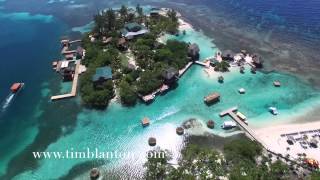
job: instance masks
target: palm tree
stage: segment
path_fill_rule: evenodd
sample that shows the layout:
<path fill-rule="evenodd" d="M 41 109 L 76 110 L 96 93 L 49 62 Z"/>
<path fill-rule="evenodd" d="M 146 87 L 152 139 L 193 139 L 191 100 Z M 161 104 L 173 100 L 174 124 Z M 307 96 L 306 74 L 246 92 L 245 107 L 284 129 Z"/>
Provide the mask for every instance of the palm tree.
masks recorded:
<path fill-rule="evenodd" d="M 122 5 L 120 11 L 119 11 L 121 18 L 125 21 L 126 21 L 128 13 L 128 10 L 126 6 L 124 5 Z"/>
<path fill-rule="evenodd" d="M 229 71 L 230 64 L 226 61 L 222 60 L 221 62 L 217 62 L 215 67 L 214 70 L 217 71 L 224 72 Z"/>

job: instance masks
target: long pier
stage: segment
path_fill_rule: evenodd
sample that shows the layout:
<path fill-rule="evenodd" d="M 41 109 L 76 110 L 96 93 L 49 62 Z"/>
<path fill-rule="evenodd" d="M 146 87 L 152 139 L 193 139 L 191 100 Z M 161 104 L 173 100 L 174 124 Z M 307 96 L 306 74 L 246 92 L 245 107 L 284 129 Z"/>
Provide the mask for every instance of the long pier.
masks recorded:
<path fill-rule="evenodd" d="M 76 65 L 74 77 L 73 79 L 71 92 L 66 94 L 53 96 L 51 98 L 52 101 L 62 99 L 74 97 L 76 96 L 77 88 L 77 87 L 79 76 L 80 70 L 79 72 L 80 64 L 80 60 L 77 60 L 76 63 Z"/>
<path fill-rule="evenodd" d="M 252 138 L 253 139 L 261 144 L 264 148 L 268 150 L 268 146 L 257 136 L 253 129 L 252 129 L 239 118 L 235 113 L 235 110 L 236 112 L 238 108 L 237 107 L 233 107 L 220 113 L 219 115 L 222 117 L 226 115 L 229 115 L 239 126 L 249 134 Z"/>
<path fill-rule="evenodd" d="M 179 70 L 179 77 L 180 77 L 190 68 L 193 63 L 194 62 L 189 62 L 183 69 Z"/>

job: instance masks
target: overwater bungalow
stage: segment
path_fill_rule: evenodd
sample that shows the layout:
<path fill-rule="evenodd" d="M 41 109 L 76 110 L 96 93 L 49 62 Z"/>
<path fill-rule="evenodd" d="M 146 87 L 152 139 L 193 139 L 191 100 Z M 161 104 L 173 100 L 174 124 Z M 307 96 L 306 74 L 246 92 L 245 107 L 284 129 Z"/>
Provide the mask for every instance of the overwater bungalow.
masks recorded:
<path fill-rule="evenodd" d="M 127 39 L 133 39 L 135 37 L 146 34 L 147 33 L 149 33 L 149 30 L 144 26 L 137 23 L 129 23 L 125 24 L 124 28 L 120 30 L 123 37 Z"/>
<path fill-rule="evenodd" d="M 207 104 L 212 104 L 217 102 L 220 101 L 220 94 L 216 92 L 213 93 L 205 97 L 204 98 L 204 102 Z"/>
<path fill-rule="evenodd" d="M 188 57 L 190 57 L 192 61 L 200 60 L 199 59 L 200 55 L 199 52 L 200 54 L 200 49 L 198 45 L 199 44 L 194 43 L 193 44 L 189 44 L 188 47 Z"/>
<path fill-rule="evenodd" d="M 163 74 L 162 72 L 162 76 L 164 79 L 164 83 L 168 85 L 171 85 L 175 83 L 179 78 L 179 71 L 176 69 L 172 67 L 167 68 L 169 69 L 164 70 Z"/>
<path fill-rule="evenodd" d="M 96 73 L 93 75 L 92 80 L 94 84 L 94 85 L 98 85 L 101 84 L 106 81 L 112 79 L 112 69 L 108 66 L 104 66 L 106 67 L 101 67 L 96 69 Z"/>
<path fill-rule="evenodd" d="M 221 54 L 222 60 L 231 61 L 235 60 L 234 59 L 234 55 L 235 56 L 234 52 L 230 50 L 227 50 L 225 51 Z"/>

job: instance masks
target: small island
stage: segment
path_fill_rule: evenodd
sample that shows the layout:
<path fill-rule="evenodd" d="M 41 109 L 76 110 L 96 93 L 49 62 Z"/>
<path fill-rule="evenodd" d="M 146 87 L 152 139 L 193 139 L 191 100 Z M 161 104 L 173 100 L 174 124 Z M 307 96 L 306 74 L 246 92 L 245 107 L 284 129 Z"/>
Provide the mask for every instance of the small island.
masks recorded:
<path fill-rule="evenodd" d="M 138 4 L 135 9 L 128 9 L 125 5 L 117 10 L 111 9 L 105 10 L 94 16 L 95 25 L 91 32 L 85 34 L 82 40 L 82 47 L 87 51 L 82 63 L 87 67 L 87 71 L 80 77 L 80 90 L 82 99 L 85 105 L 95 108 L 105 108 L 116 95 L 124 106 L 134 106 L 139 98 L 146 103 L 152 102 L 156 93 L 163 93 L 171 88 L 176 86 L 179 78 L 179 70 L 183 69 L 190 62 L 199 59 L 199 51 L 192 51 L 196 46 L 174 40 L 169 40 L 165 43 L 161 43 L 158 39 L 166 33 L 177 35 L 179 34 L 178 28 L 179 24 L 177 14 L 174 10 L 153 8 L 149 14 L 145 14 L 141 7 Z"/>

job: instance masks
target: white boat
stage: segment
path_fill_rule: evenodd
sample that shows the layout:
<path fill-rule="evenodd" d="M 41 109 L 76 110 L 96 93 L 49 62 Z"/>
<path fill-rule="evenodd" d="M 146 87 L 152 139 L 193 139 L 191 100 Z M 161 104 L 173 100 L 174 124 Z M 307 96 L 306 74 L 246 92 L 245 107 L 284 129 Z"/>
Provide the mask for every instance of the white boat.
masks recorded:
<path fill-rule="evenodd" d="M 247 119 L 245 115 L 238 111 L 236 114 L 244 123 L 248 125 L 248 123 Z"/>
<path fill-rule="evenodd" d="M 225 121 L 221 127 L 223 129 L 231 129 L 237 126 L 237 124 L 233 121 Z"/>
<path fill-rule="evenodd" d="M 244 88 L 241 88 L 237 91 L 241 94 L 244 94 L 246 92 Z"/>
<path fill-rule="evenodd" d="M 269 111 L 274 115 L 277 115 L 278 113 L 278 111 L 276 107 L 269 107 Z"/>

